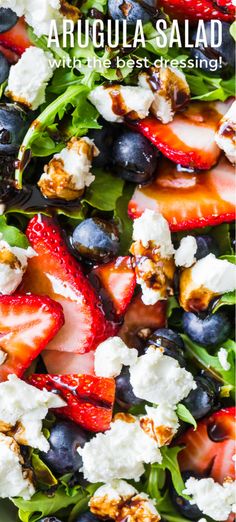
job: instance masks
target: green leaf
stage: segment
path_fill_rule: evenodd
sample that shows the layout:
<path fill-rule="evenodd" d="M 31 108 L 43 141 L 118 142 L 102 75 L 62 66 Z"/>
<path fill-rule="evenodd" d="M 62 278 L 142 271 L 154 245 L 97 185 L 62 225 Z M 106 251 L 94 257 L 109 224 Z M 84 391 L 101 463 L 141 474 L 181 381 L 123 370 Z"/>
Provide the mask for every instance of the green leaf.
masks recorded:
<path fill-rule="evenodd" d="M 4 82 L 0 84 L 0 101 L 3 96 L 5 89 L 7 85 L 7 80 L 5 81 Z"/>
<path fill-rule="evenodd" d="M 163 458 L 162 463 L 157 465 L 164 470 L 169 470 L 172 480 L 174 487 L 178 494 L 183 496 L 182 492 L 185 486 L 183 481 L 179 466 L 178 459 L 178 454 L 182 448 L 177 446 L 173 447 L 163 446 L 161 449 L 162 456 Z"/>
<path fill-rule="evenodd" d="M 51 471 L 44 462 L 40 459 L 39 455 L 35 452 L 33 452 L 31 458 L 31 462 L 33 467 L 36 480 L 37 481 L 39 485 L 48 487 L 55 486 L 58 482 L 58 481 Z"/>
<path fill-rule="evenodd" d="M 29 243 L 26 236 L 17 228 L 13 226 L 8 226 L 6 217 L 2 215 L 1 217 L 0 215 L 0 234 L 2 234 L 2 239 L 7 242 L 10 246 L 15 247 L 19 247 L 25 249 L 29 246 Z"/>
<path fill-rule="evenodd" d="M 129 202 L 133 193 L 134 189 L 133 185 L 126 183 L 124 187 L 123 194 L 117 199 L 116 206 L 114 216 L 117 221 L 118 221 L 118 225 L 120 233 L 120 246 L 119 255 L 127 255 L 132 242 L 133 224 L 132 220 L 129 218 L 127 210 Z"/>
<path fill-rule="evenodd" d="M 214 313 L 218 310 L 223 306 L 231 306 L 236 305 L 236 293 L 235 291 L 231 291 L 233 292 L 226 293 L 217 301 L 216 301 L 215 305 L 212 310 L 212 313 Z"/>
<path fill-rule="evenodd" d="M 210 234 L 215 240 L 216 241 L 220 251 L 220 255 L 232 254 L 231 240 L 230 235 L 230 228 L 229 224 L 224 223 L 220 225 L 215 227 L 214 227 L 210 230 Z"/>
<path fill-rule="evenodd" d="M 176 298 L 175 297 L 171 297 L 168 299 L 167 308 L 167 318 L 169 319 L 174 311 L 175 310 L 180 308 L 179 304 Z"/>
<path fill-rule="evenodd" d="M 186 407 L 186 406 L 180 403 L 177 405 L 177 409 L 176 412 L 178 416 L 181 420 L 194 426 L 194 430 L 195 429 L 197 428 L 197 424 L 196 421 L 189 410 Z"/>
<path fill-rule="evenodd" d="M 230 33 L 231 35 L 234 39 L 236 42 L 236 21 L 235 21 L 231 24 L 230 29 Z"/>
<path fill-rule="evenodd" d="M 157 507 L 158 511 L 161 515 L 163 520 L 167 520 L 169 522 L 189 522 L 189 519 L 187 519 L 180 514 L 176 509 L 172 502 L 170 497 L 168 491 L 166 491 L 165 494 L 158 504 Z"/>
<path fill-rule="evenodd" d="M 111 211 L 115 209 L 117 201 L 122 194 L 124 183 L 124 181 L 108 172 L 106 172 L 101 169 L 93 169 L 93 174 L 95 175 L 95 179 L 88 189 L 86 191 L 85 197 L 82 201 L 99 210 L 106 211 Z"/>
<path fill-rule="evenodd" d="M 226 260 L 231 263 L 234 264 L 236 264 L 236 255 L 223 255 L 219 258 L 225 260 Z"/>

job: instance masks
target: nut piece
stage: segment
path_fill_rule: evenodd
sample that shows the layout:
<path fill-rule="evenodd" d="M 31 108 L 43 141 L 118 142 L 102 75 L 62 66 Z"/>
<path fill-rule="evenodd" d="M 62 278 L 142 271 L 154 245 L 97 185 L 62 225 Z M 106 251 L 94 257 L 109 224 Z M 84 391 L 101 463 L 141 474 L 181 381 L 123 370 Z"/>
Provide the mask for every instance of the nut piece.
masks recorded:
<path fill-rule="evenodd" d="M 44 173 L 41 177 L 38 184 L 43 195 L 48 198 L 59 198 L 71 201 L 83 195 L 85 187 L 87 187 L 93 182 L 95 178 L 90 172 L 93 157 L 97 156 L 99 152 L 92 140 L 86 137 L 78 139 L 74 137 L 67 143 L 67 147 L 62 150 L 59 154 L 54 155 L 51 161 L 44 168 Z"/>

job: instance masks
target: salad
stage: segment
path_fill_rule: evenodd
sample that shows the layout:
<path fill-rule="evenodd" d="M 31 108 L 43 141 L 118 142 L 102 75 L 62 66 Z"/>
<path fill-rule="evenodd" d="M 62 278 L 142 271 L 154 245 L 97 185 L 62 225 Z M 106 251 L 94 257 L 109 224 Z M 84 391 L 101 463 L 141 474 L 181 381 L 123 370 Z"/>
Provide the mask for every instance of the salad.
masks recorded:
<path fill-rule="evenodd" d="M 157 1 L 115 0 L 74 1 L 58 0 L 0 0 L 0 393 L 0 520 L 13 508 L 12 521 L 33 522 L 137 522 L 234 521 L 236 510 L 235 487 L 235 362 L 234 321 L 236 278 L 234 229 L 235 209 L 235 137 L 236 103 L 234 99 L 235 34 L 234 9 L 232 0 L 161 0 Z M 137 20 L 142 23 L 145 45 L 137 40 Z M 120 32 L 126 28 L 126 42 L 115 42 L 117 26 Z M 212 43 L 220 26 L 224 38 L 216 47 Z M 158 28 L 162 23 L 165 46 L 158 45 Z M 175 27 L 185 44 L 180 48 L 173 36 Z M 94 44 L 99 38 L 99 24 L 105 29 L 99 46 Z M 199 45 L 199 26 L 204 36 L 204 44 Z"/>

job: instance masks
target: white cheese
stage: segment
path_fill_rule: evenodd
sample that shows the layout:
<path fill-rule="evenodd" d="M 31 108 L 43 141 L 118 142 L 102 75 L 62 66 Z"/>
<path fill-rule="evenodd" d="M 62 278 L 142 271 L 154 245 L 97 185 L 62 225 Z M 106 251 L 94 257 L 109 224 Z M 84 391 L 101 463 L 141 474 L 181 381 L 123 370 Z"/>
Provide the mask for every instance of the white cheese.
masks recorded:
<path fill-rule="evenodd" d="M 148 306 L 149 305 L 153 305 L 164 298 L 161 291 L 147 286 L 147 284 L 141 278 L 137 278 L 137 283 L 140 284 L 142 292 L 141 298 L 144 304 Z"/>
<path fill-rule="evenodd" d="M 231 366 L 227 359 L 228 358 L 228 354 L 227 350 L 222 347 L 221 347 L 218 353 L 218 358 L 221 365 L 224 370 L 226 371 L 230 370 Z"/>
<path fill-rule="evenodd" d="M 196 388 L 196 384 L 191 373 L 180 367 L 178 363 L 174 358 L 164 355 L 161 349 L 150 347 L 145 354 L 138 358 L 137 362 L 130 368 L 130 381 L 135 395 L 140 398 L 149 402 L 160 405 L 168 403 L 169 407 L 173 407 L 184 398 L 188 395 L 191 390 Z"/>
<path fill-rule="evenodd" d="M 184 267 L 186 268 L 190 267 L 194 264 L 196 260 L 195 255 L 197 251 L 197 244 L 196 240 L 194 236 L 187 236 L 183 238 L 182 237 L 179 248 L 176 250 L 175 255 L 175 262 L 176 266 Z"/>
<path fill-rule="evenodd" d="M 109 431 L 103 433 L 99 433 L 81 448 L 77 450 L 82 457 L 83 465 L 82 469 L 85 479 L 93 483 L 98 482 L 108 483 L 116 479 L 128 479 L 138 481 L 141 476 L 144 472 L 144 463 L 148 463 L 161 462 L 162 458 L 161 454 L 156 442 L 147 436 L 141 428 L 138 419 L 134 419 L 134 421 L 125 422 L 125 421 L 118 419 L 113 422 Z"/>
<path fill-rule="evenodd" d="M 50 63 L 52 57 L 51 53 L 46 52 L 39 48 L 35 47 L 29 47 L 23 54 L 20 59 L 16 64 L 11 66 L 8 81 L 6 92 L 6 95 L 15 101 L 23 104 L 35 111 L 41 104 L 45 102 L 45 92 L 47 85 L 53 74 L 53 69 Z"/>
<path fill-rule="evenodd" d="M 228 481 L 222 485 L 216 482 L 211 478 L 204 478 L 199 480 L 191 476 L 185 483 L 186 488 L 183 493 L 192 497 L 190 501 L 191 504 L 196 504 L 203 513 L 208 516 L 217 521 L 225 521 L 233 510 L 235 512 L 236 492 L 235 483 Z"/>
<path fill-rule="evenodd" d="M 36 254 L 34 250 L 30 247 L 26 249 L 21 248 L 17 247 L 12 247 L 5 241 L 0 238 L 0 294 L 9 295 L 15 292 L 21 282 L 28 263 L 28 259 L 34 257 Z"/>
<path fill-rule="evenodd" d="M 19 450 L 19 448 L 13 438 L 4 435 L 0 433 L 0 498 L 21 497 L 25 500 L 29 500 L 35 492 L 35 488 L 27 476 L 24 476 L 24 472 L 22 466 L 22 459 Z"/>
<path fill-rule="evenodd" d="M 236 139 L 235 135 L 236 131 L 236 101 L 234 101 L 227 113 L 224 116 L 220 122 L 218 130 L 215 135 L 215 140 L 217 144 L 225 153 L 230 162 L 234 164 L 236 163 Z"/>
<path fill-rule="evenodd" d="M 141 217 L 134 220 L 133 227 L 133 241 L 140 241 L 146 248 L 151 240 L 159 250 L 161 257 L 165 258 L 169 258 L 174 254 L 174 250 L 171 238 L 171 234 L 167 220 L 160 214 L 154 211 L 146 208 Z"/>
<path fill-rule="evenodd" d="M 42 420 L 46 417 L 49 408 L 56 408 L 65 406 L 65 402 L 58 396 L 45 390 L 40 390 L 26 383 L 14 375 L 10 375 L 7 382 L 0 383 L 0 424 L 9 428 L 7 431 L 18 423 L 22 429 L 17 431 L 14 437 L 20 444 L 28 445 L 46 452 L 49 450 L 49 444 L 42 432 Z"/>
<path fill-rule="evenodd" d="M 93 498 L 101 498 L 106 496 L 110 499 L 120 500 L 122 498 L 127 498 L 132 497 L 132 496 L 137 494 L 138 492 L 135 488 L 125 481 L 123 480 L 115 480 L 110 484 L 106 484 L 98 488 L 95 492 L 93 496 Z"/>
<path fill-rule="evenodd" d="M 117 337 L 111 337 L 100 344 L 97 348 L 95 352 L 95 359 L 94 363 L 95 375 L 102 377 L 115 377 L 119 375 L 122 369 L 122 365 L 130 366 L 136 362 L 138 355 L 138 351 L 135 349 L 128 348 L 121 338 Z"/>
<path fill-rule="evenodd" d="M 0 350 L 0 366 L 4 363 L 7 358 L 7 353 L 5 352 L 1 349 Z"/>
<path fill-rule="evenodd" d="M 221 294 L 232 291 L 236 289 L 236 265 L 226 260 L 217 259 L 214 254 L 210 254 L 205 257 L 197 261 L 191 269 L 191 277 L 193 284 L 196 288 L 200 288 L 202 286 L 213 292 L 217 294 Z"/>
<path fill-rule="evenodd" d="M 146 406 L 146 415 L 140 419 L 140 424 L 145 433 L 151 437 L 157 442 L 159 447 L 169 444 L 172 440 L 178 429 L 179 425 L 179 421 L 174 409 L 169 406 L 169 404 L 161 404 L 155 408 L 153 407 Z"/>
<path fill-rule="evenodd" d="M 12 9 L 19 17 L 24 15 L 27 22 L 33 28 L 34 32 L 37 36 L 48 35 L 50 28 L 50 24 L 52 19 L 56 21 L 57 25 L 58 34 L 62 33 L 62 25 L 63 17 L 60 12 L 61 4 L 60 0 L 0 0 L 0 6 Z"/>
<path fill-rule="evenodd" d="M 150 106 L 153 100 L 153 96 L 152 92 L 137 86 L 125 86 L 116 84 L 108 87 L 104 86 L 98 86 L 89 94 L 88 98 L 105 120 L 113 122 L 123 122 L 125 116 L 128 116 L 131 112 L 135 113 L 135 118 L 144 119 L 148 114 Z M 118 105 L 118 109 L 113 107 Z"/>

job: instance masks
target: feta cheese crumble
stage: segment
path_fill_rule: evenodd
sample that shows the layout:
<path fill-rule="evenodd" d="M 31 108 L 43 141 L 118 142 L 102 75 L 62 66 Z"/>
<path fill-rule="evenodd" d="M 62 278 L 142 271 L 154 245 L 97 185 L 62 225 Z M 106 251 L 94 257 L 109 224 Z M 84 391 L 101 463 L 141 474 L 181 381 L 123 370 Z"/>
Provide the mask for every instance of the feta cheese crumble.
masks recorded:
<path fill-rule="evenodd" d="M 164 355 L 162 349 L 150 347 L 145 354 L 139 357 L 134 365 L 130 369 L 130 380 L 134 393 L 137 397 L 152 403 L 160 405 L 168 403 L 169 407 L 173 407 L 189 394 L 191 390 L 196 388 L 196 384 L 191 373 L 180 367 L 178 363 L 174 358 Z"/>
<path fill-rule="evenodd" d="M 132 119 L 144 119 L 148 114 L 150 106 L 154 99 L 152 92 L 137 86 L 126 86 L 115 84 L 111 86 L 98 86 L 89 94 L 88 98 L 105 120 L 118 123 L 124 121 L 124 117 L 128 117 Z"/>
<path fill-rule="evenodd" d="M 136 349 L 128 348 L 121 338 L 117 337 L 111 337 L 100 344 L 97 348 L 95 352 L 95 356 L 94 367 L 96 375 L 102 377 L 115 377 L 119 375 L 122 369 L 122 365 L 130 366 L 136 362 L 138 356 L 138 352 Z"/>
<path fill-rule="evenodd" d="M 215 135 L 215 140 L 217 144 L 225 153 L 230 162 L 234 164 L 236 163 L 236 101 L 234 101 L 229 110 L 220 121 L 218 130 Z"/>
<path fill-rule="evenodd" d="M 236 493 L 235 482 L 226 481 L 222 485 L 216 482 L 211 478 L 204 478 L 199 480 L 191 476 L 185 483 L 186 488 L 183 493 L 192 497 L 190 501 L 191 505 L 196 504 L 203 513 L 208 516 L 217 521 L 225 521 L 232 511 L 236 513 Z"/>
<path fill-rule="evenodd" d="M 13 294 L 20 284 L 27 267 L 28 259 L 34 257 L 36 254 L 34 250 L 30 247 L 26 249 L 21 248 L 17 247 L 12 247 L 5 241 L 1 239 L 2 235 L 0 233 L 0 294 L 7 295 Z"/>
<path fill-rule="evenodd" d="M 221 347 L 218 353 L 218 358 L 220 363 L 222 367 L 225 371 L 229 371 L 231 367 L 231 364 L 229 363 L 227 359 L 228 357 L 228 353 L 226 349 L 222 347 Z"/>
<path fill-rule="evenodd" d="M 154 211 L 146 208 L 142 215 L 138 218 L 134 220 L 133 227 L 133 241 L 140 241 L 144 247 L 149 247 L 149 242 L 153 242 L 160 252 L 160 254 L 163 258 L 167 258 L 171 257 L 174 253 L 174 248 L 172 243 L 170 229 L 167 220 L 160 214 Z"/>
<path fill-rule="evenodd" d="M 91 185 L 95 178 L 90 171 L 92 164 L 93 157 L 98 156 L 99 152 L 93 141 L 86 137 L 78 139 L 74 137 L 67 143 L 67 147 L 63 149 L 60 153 L 54 155 L 49 164 L 45 166 L 44 171 L 38 183 L 41 191 L 44 196 L 50 198 L 61 198 L 69 201 L 77 198 L 83 194 L 85 188 Z"/>
<path fill-rule="evenodd" d="M 45 390 L 42 391 L 26 383 L 14 375 L 9 375 L 7 382 L 0 383 L 0 432 L 7 433 L 13 430 L 17 423 L 17 429 L 13 435 L 14 439 L 20 444 L 27 445 L 45 452 L 49 451 L 49 443 L 42 433 L 42 420 L 46 417 L 49 408 L 59 408 L 65 406 L 65 402 L 61 398 L 54 394 Z"/>
<path fill-rule="evenodd" d="M 139 493 L 133 486 L 122 480 L 116 480 L 111 483 L 100 487 L 94 494 L 89 503 L 90 511 L 98 517 L 109 518 L 115 520 L 126 520 L 129 522 L 157 522 L 160 520 L 160 516 L 155 507 L 154 504 L 145 493 Z"/>
<path fill-rule="evenodd" d="M 29 500 L 35 492 L 35 488 L 27 475 L 27 472 L 23 470 L 22 466 L 23 462 L 18 444 L 14 440 L 13 438 L 0 433 L 0 498 L 21 497 L 25 500 Z"/>
<path fill-rule="evenodd" d="M 20 17 L 25 15 L 26 22 L 31 26 L 32 26 L 35 34 L 40 37 L 40 36 L 49 34 L 51 20 L 53 19 L 56 21 L 59 33 L 62 32 L 62 23 L 63 17 L 60 11 L 61 7 L 61 1 L 59 0 L 0 0 L 0 6 L 6 8 L 10 8 Z"/>
<path fill-rule="evenodd" d="M 145 433 L 151 437 L 157 442 L 159 447 L 169 444 L 172 440 L 178 429 L 179 425 L 179 421 L 174 409 L 170 407 L 168 403 L 163 403 L 156 407 L 152 407 L 146 406 L 146 415 L 140 419 L 140 424 Z"/>
<path fill-rule="evenodd" d="M 53 69 L 50 64 L 52 57 L 51 53 L 43 51 L 42 49 L 35 47 L 29 47 L 23 54 L 17 63 L 11 66 L 8 80 L 8 84 L 5 93 L 9 97 L 14 101 L 25 105 L 32 110 L 36 110 L 41 104 L 45 102 L 45 92 L 47 85 L 53 74 Z"/>
<path fill-rule="evenodd" d="M 197 244 L 196 240 L 194 236 L 187 236 L 181 239 L 179 248 L 175 251 L 175 262 L 176 266 L 178 266 L 188 268 L 192 266 L 196 261 L 195 255 L 197 251 Z"/>
<path fill-rule="evenodd" d="M 93 483 L 98 482 L 109 483 L 116 479 L 128 479 L 138 481 L 145 469 L 144 463 L 162 462 L 162 457 L 156 442 L 145 434 L 140 425 L 139 420 L 129 414 L 124 420 L 119 418 L 115 419 L 110 429 L 104 433 L 99 433 L 81 448 L 78 448 L 78 453 L 82 456 L 83 466 L 81 470 L 84 474 L 85 479 Z"/>

